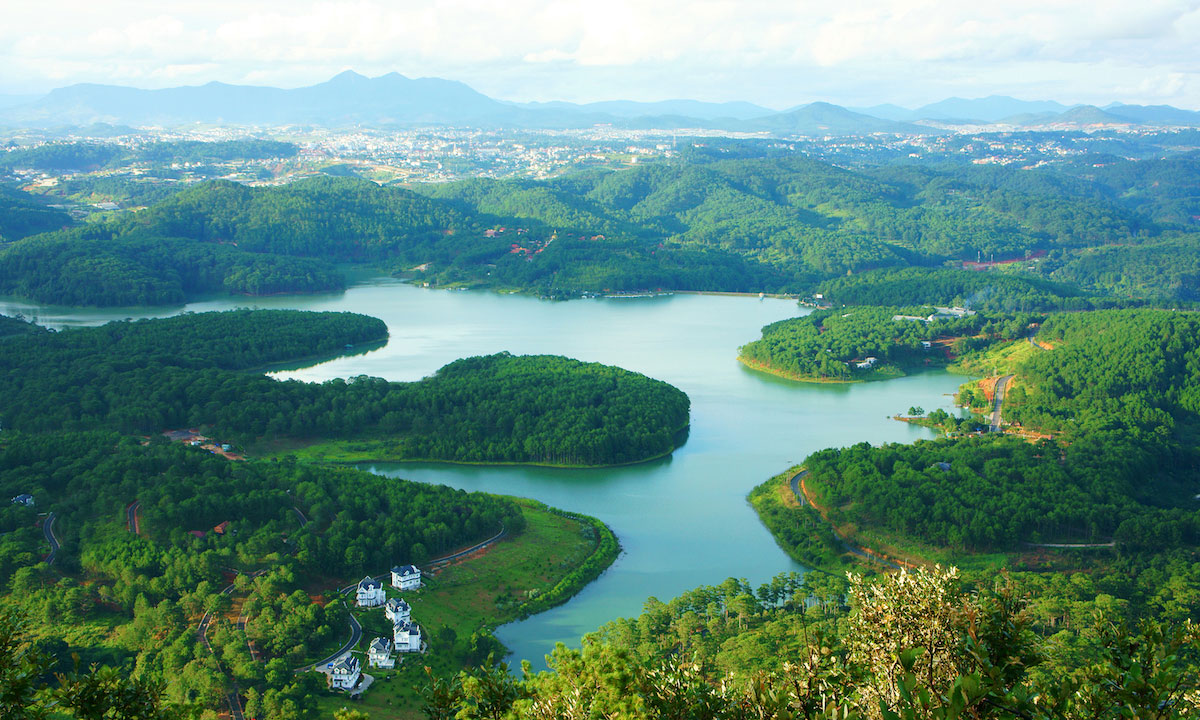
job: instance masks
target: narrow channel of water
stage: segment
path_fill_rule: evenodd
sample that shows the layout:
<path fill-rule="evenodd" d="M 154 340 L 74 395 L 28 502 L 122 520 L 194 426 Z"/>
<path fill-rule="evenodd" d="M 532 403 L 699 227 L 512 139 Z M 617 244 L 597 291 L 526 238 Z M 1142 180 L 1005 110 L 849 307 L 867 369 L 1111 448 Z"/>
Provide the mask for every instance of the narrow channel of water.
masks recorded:
<path fill-rule="evenodd" d="M 500 629 L 498 635 L 518 658 L 528 658 L 538 667 L 555 642 L 577 643 L 580 636 L 612 618 L 637 614 L 649 595 L 665 600 L 691 588 L 735 576 L 759 583 L 780 572 L 802 569 L 777 547 L 744 499 L 751 488 L 821 448 L 862 442 L 907 442 L 932 435 L 929 431 L 888 419 L 914 405 L 950 408 L 950 396 L 962 379 L 939 371 L 878 383 L 846 385 L 799 384 L 751 371 L 736 362 L 737 347 L 756 338 L 762 325 L 807 312 L 789 300 L 694 295 L 554 302 L 482 292 L 431 292 L 382 278 L 334 295 L 209 300 L 166 311 L 130 308 L 112 311 L 57 308 L 0 300 L 0 313 L 21 312 L 51 326 L 97 324 L 112 319 L 225 309 L 239 306 L 354 311 L 381 317 L 390 326 L 390 342 L 381 349 L 277 375 L 313 381 L 367 374 L 395 380 L 415 380 L 460 357 L 504 351 L 516 354 L 549 353 L 616 365 L 667 381 L 687 392 L 692 402 L 692 425 L 687 443 L 668 458 L 636 466 L 596 470 L 405 464 L 371 465 L 366 468 L 385 475 L 534 498 L 561 508 L 592 514 L 610 525 L 619 536 L 625 552 L 605 575 L 563 606 Z"/>

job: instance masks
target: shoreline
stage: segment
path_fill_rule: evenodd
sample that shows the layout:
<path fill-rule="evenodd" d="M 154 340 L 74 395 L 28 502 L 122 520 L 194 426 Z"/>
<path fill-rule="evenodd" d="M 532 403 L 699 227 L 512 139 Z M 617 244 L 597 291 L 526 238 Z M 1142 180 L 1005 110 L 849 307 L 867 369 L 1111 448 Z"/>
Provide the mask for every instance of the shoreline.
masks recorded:
<path fill-rule="evenodd" d="M 296 459 L 302 462 L 309 462 L 350 467 L 363 464 L 381 463 L 402 464 L 415 464 L 420 463 L 488 467 L 526 467 L 549 468 L 578 470 L 620 468 L 651 462 L 669 457 L 686 443 L 674 444 L 671 449 L 649 457 L 624 462 L 593 465 L 542 463 L 537 462 L 484 460 L 475 461 L 432 458 L 367 458 L 350 460 L 333 460 L 304 457 Z M 687 432 L 690 428 L 690 423 L 676 430 L 675 434 Z M 298 450 L 293 450 L 278 454 L 295 456 Z M 309 448 L 298 448 L 300 452 Z M 321 443 L 314 443 L 313 447 Z"/>
<path fill-rule="evenodd" d="M 817 384 L 852 384 L 868 382 L 864 379 L 856 379 L 844 380 L 802 375 L 779 370 L 763 363 L 749 359 L 739 354 L 737 358 L 738 362 L 749 369 L 793 381 Z"/>

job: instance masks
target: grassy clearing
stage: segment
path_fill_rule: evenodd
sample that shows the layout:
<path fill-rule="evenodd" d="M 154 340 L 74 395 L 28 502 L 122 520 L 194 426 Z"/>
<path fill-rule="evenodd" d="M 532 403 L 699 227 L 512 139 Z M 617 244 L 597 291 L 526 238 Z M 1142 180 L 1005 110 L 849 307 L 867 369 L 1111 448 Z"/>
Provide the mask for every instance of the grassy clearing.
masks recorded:
<path fill-rule="evenodd" d="M 320 716 L 327 717 L 343 705 L 367 712 L 371 718 L 420 718 L 421 699 L 416 687 L 426 684 L 425 665 L 438 675 L 449 675 L 464 667 L 464 654 L 470 650 L 472 634 L 521 617 L 523 603 L 551 590 L 599 551 L 602 544 L 588 523 L 556 513 L 534 501 L 518 500 L 528 525 L 523 533 L 513 538 L 507 538 L 477 554 L 449 566 L 427 579 L 426 586 L 415 592 L 402 592 L 389 588 L 389 596 L 401 596 L 412 605 L 412 617 L 420 626 L 430 650 L 424 655 L 406 655 L 394 671 L 366 670 L 377 680 L 360 701 L 351 701 L 345 695 L 332 693 L 321 698 Z M 380 608 L 354 610 L 364 629 L 360 647 L 364 663 L 367 646 L 374 637 L 391 633 L 391 625 Z"/>
<path fill-rule="evenodd" d="M 1035 353 L 1044 351 L 1032 345 L 1025 339 L 996 343 L 983 350 L 964 354 L 948 367 L 949 371 L 963 374 L 987 376 L 1013 374 L 1020 363 Z"/>

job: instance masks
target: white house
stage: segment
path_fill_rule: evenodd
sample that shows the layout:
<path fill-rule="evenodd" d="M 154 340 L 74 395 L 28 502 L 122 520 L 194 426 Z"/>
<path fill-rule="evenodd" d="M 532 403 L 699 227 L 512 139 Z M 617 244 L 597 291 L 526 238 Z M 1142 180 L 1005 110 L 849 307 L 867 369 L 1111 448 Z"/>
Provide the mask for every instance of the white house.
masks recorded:
<path fill-rule="evenodd" d="M 18 504 L 30 507 L 34 506 L 34 498 L 31 494 L 25 493 L 13 497 L 11 502 L 14 504 Z"/>
<path fill-rule="evenodd" d="M 391 573 L 391 583 L 393 587 L 403 590 L 420 588 L 421 584 L 421 572 L 416 566 L 411 565 L 399 566 L 392 568 Z"/>
<path fill-rule="evenodd" d="M 328 676 L 330 687 L 336 689 L 351 689 L 357 684 L 361 676 L 360 661 L 352 655 L 346 654 L 339 658 L 333 663 L 328 666 Z"/>
<path fill-rule="evenodd" d="M 395 667 L 394 648 L 394 641 L 385 637 L 375 637 L 370 644 L 368 655 L 368 665 L 386 669 L 391 669 Z"/>
<path fill-rule="evenodd" d="M 860 369 L 864 369 L 873 367 L 877 362 L 877 357 L 868 357 L 863 361 L 856 363 L 856 367 Z"/>
<path fill-rule="evenodd" d="M 382 586 L 382 582 L 367 576 L 358 584 L 356 595 L 356 604 L 360 607 L 374 607 L 384 604 L 386 598 L 386 594 Z"/>
<path fill-rule="evenodd" d="M 386 617 L 394 624 L 404 621 L 410 620 L 411 614 L 411 609 L 409 604 L 401 598 L 391 598 L 386 601 L 384 609 Z"/>
<path fill-rule="evenodd" d="M 396 652 L 419 652 L 421 649 L 421 631 L 419 625 L 408 621 L 402 621 L 395 624 L 393 629 L 395 648 Z"/>

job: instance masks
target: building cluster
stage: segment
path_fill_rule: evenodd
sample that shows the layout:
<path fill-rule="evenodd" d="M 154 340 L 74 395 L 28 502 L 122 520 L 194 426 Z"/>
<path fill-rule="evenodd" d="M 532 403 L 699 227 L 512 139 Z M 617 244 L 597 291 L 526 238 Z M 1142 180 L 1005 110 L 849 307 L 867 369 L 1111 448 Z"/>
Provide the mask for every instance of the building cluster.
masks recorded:
<path fill-rule="evenodd" d="M 412 618 L 410 604 L 400 597 L 388 598 L 383 580 L 367 576 L 356 585 L 355 606 L 369 608 L 382 607 L 386 618 L 392 623 L 392 637 L 374 637 L 368 645 L 367 666 L 385 669 L 395 668 L 397 654 L 404 653 L 424 652 L 428 647 L 423 638 L 421 628 Z M 348 652 L 329 665 L 327 671 L 330 686 L 335 689 L 350 690 L 358 684 L 362 676 L 362 666 L 358 658 Z M 392 567 L 390 574 L 390 583 L 393 588 L 403 591 L 416 590 L 422 586 L 421 571 L 414 565 Z"/>

